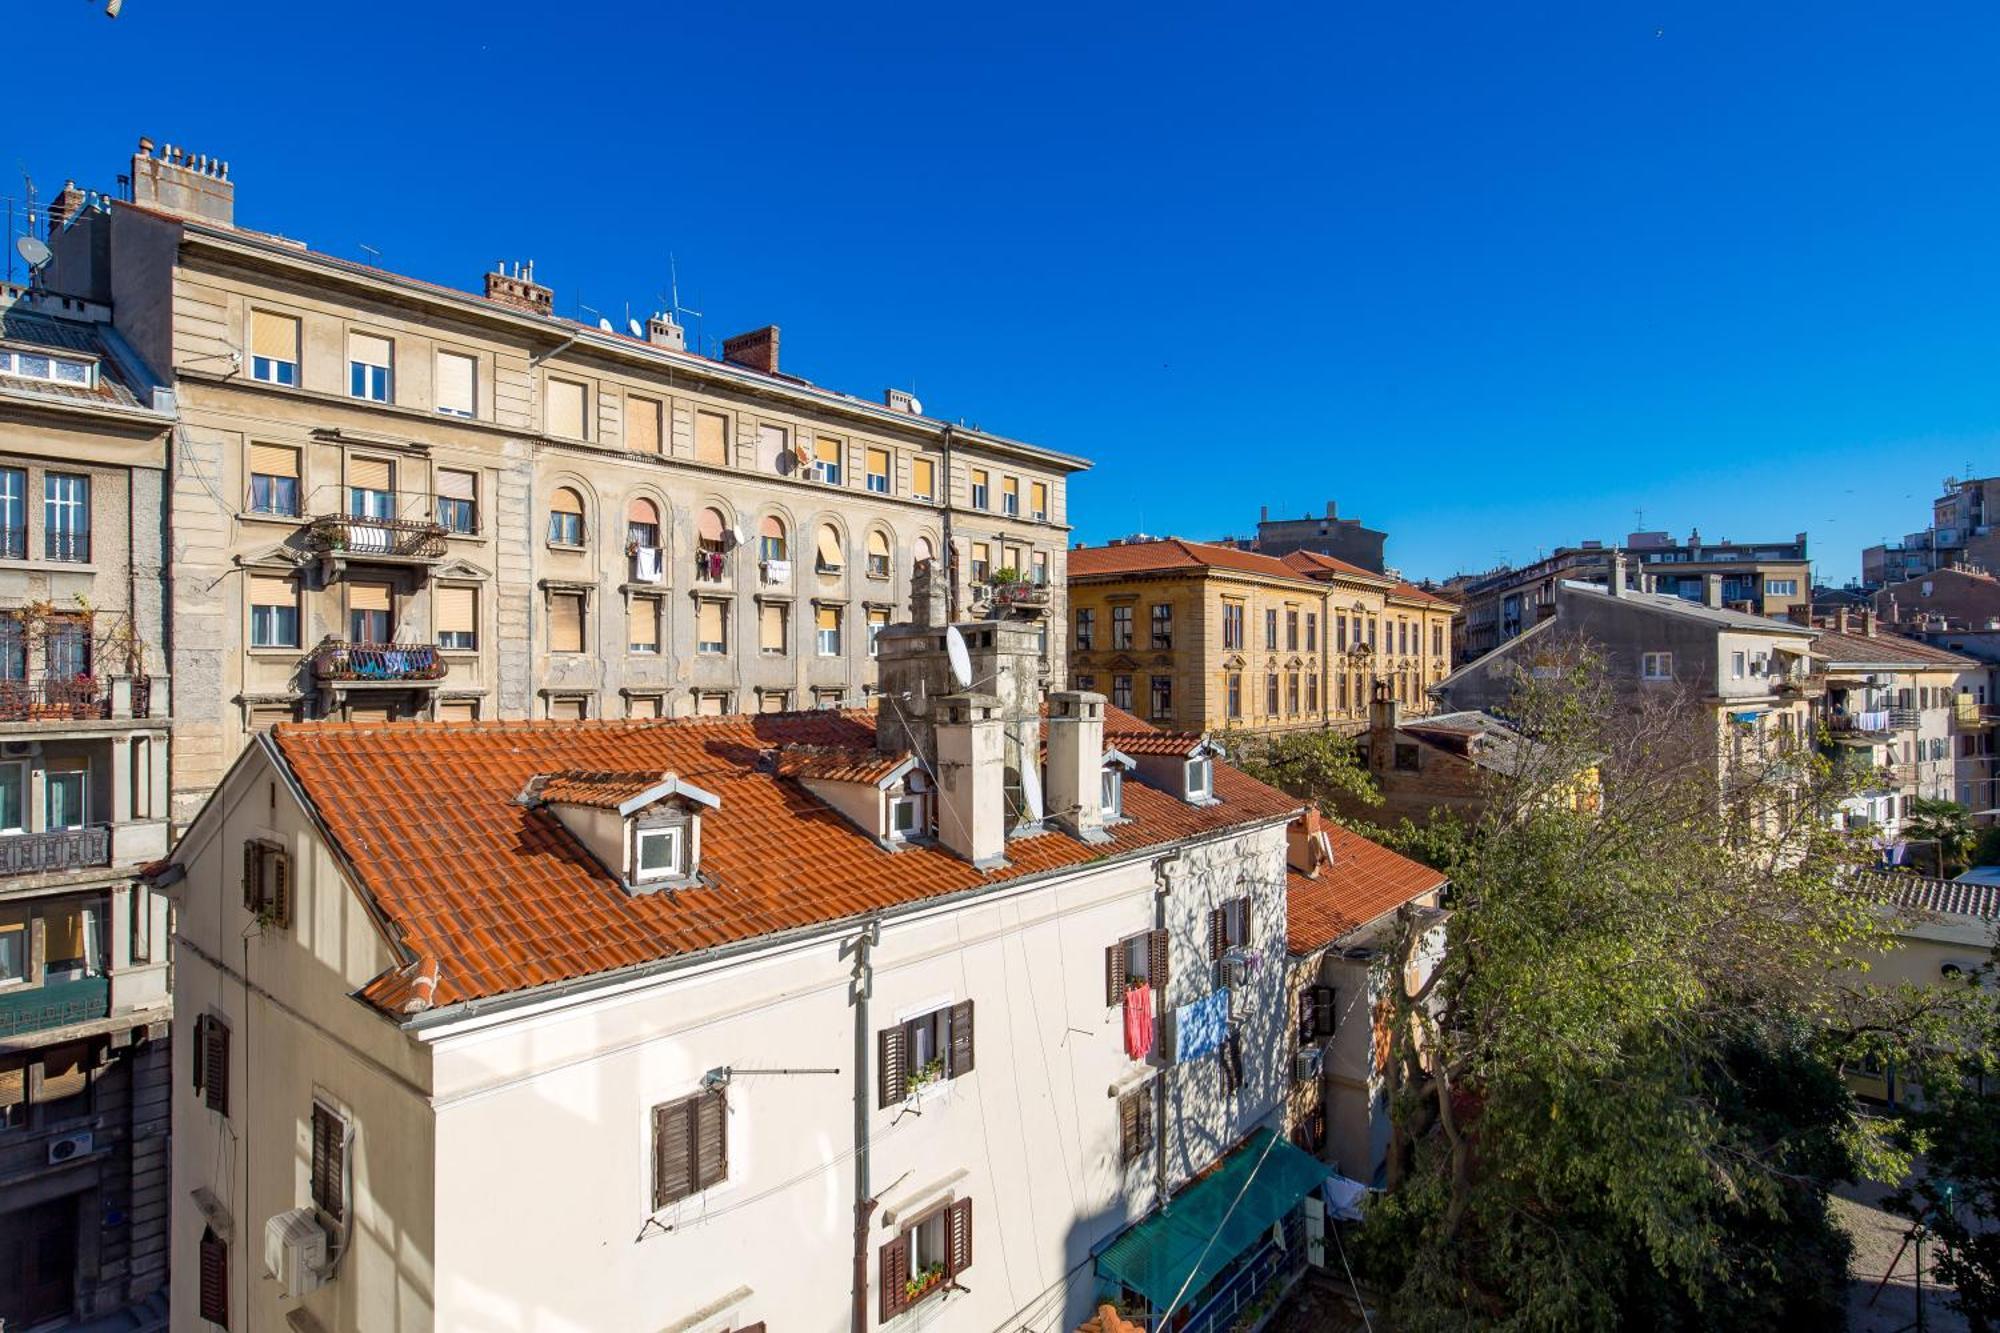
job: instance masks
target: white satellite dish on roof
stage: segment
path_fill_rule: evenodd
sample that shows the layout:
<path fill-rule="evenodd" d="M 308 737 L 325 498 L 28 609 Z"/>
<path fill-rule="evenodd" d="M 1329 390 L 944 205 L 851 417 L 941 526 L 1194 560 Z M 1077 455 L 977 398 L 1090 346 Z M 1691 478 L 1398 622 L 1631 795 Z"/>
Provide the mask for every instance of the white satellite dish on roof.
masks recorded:
<path fill-rule="evenodd" d="M 628 319 L 628 329 L 630 336 L 641 339 L 644 335 L 643 325 L 636 319 Z"/>
<path fill-rule="evenodd" d="M 1031 758 L 1030 748 L 1025 744 L 1018 745 L 1023 798 L 1028 818 L 1032 821 L 1040 821 L 1044 815 L 1044 801 L 1038 766 Z"/>
<path fill-rule="evenodd" d="M 727 530 L 727 534 L 733 546 L 741 546 L 747 541 L 747 535 L 742 524 L 738 521 Z"/>
<path fill-rule="evenodd" d="M 31 235 L 23 235 L 16 241 L 16 249 L 31 270 L 38 270 L 49 262 L 51 255 L 50 248 L 40 239 Z"/>
<path fill-rule="evenodd" d="M 923 415 L 923 407 L 920 401 L 913 394 L 909 400 L 909 410 L 910 414 L 919 416 Z"/>
<path fill-rule="evenodd" d="M 609 319 L 601 316 L 598 322 L 598 326 L 600 330 L 608 333 L 615 332 L 615 328 Z"/>
<path fill-rule="evenodd" d="M 955 626 L 947 626 L 945 633 L 945 642 L 947 654 L 955 683 L 960 690 L 970 688 L 973 679 L 969 654 L 962 632 Z"/>

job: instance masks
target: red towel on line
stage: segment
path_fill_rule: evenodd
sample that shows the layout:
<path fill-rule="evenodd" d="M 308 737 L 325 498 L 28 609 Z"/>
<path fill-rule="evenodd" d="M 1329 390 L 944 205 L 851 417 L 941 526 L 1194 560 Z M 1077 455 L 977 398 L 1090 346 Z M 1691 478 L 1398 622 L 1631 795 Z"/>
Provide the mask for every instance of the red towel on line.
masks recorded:
<path fill-rule="evenodd" d="M 1125 1043 L 1128 1056 L 1134 1059 L 1143 1059 L 1149 1054 L 1154 1038 L 1152 995 L 1150 984 L 1140 984 L 1128 988 L 1125 995 L 1124 1008 Z"/>

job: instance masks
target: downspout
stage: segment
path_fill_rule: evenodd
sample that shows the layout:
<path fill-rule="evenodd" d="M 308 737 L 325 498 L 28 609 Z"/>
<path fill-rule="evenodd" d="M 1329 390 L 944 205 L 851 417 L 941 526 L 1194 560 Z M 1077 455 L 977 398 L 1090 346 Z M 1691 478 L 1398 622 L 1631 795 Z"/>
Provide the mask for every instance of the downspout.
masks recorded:
<path fill-rule="evenodd" d="M 880 943 L 881 924 L 879 916 L 871 917 L 853 942 L 852 992 L 854 1012 L 853 1128 L 855 1168 L 854 1205 L 852 1333 L 868 1333 L 868 1236 L 871 1217 L 875 1208 L 870 1177 L 870 1133 L 872 1108 L 869 1097 L 869 1008 L 873 978 L 872 949 Z"/>
<path fill-rule="evenodd" d="M 1169 1085 L 1175 1065 L 1163 1061 L 1159 1076 L 1154 1080 L 1155 1154 L 1156 1198 L 1162 1214 L 1168 1210 L 1171 1196 L 1169 1180 Z M 1154 913 L 1156 929 L 1169 930 L 1168 909 L 1173 887 L 1167 870 L 1177 867 L 1184 853 L 1178 848 L 1154 861 L 1156 883 Z M 1162 1025 L 1170 1011 L 1167 988 L 1162 988 L 1159 1002 Z M 1167 986 L 1171 987 L 1173 974 L 1170 968 Z"/>
<path fill-rule="evenodd" d="M 948 588 L 947 619 L 948 623 L 957 621 L 959 608 L 959 594 L 957 577 L 958 561 L 954 539 L 952 518 L 955 506 L 953 490 L 952 454 L 955 434 L 953 425 L 947 423 L 944 427 L 942 442 L 944 485 L 944 506 L 942 524 L 944 554 Z"/>

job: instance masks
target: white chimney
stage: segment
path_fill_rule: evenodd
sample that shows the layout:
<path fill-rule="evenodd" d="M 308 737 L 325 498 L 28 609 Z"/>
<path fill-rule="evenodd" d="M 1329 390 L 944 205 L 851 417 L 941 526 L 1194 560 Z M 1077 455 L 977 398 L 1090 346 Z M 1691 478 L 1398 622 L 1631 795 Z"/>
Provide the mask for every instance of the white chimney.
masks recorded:
<path fill-rule="evenodd" d="M 1005 734 L 999 698 L 989 694 L 961 693 L 936 699 L 934 732 L 939 783 L 936 837 L 943 848 L 983 869 L 1004 865 L 1005 828 Z"/>
<path fill-rule="evenodd" d="M 1105 696 L 1087 691 L 1058 691 L 1047 695 L 1047 808 L 1050 816 L 1071 834 L 1086 842 L 1108 842 L 1101 809 Z"/>
<path fill-rule="evenodd" d="M 1705 606 L 1719 610 L 1723 605 L 1722 576 L 1712 573 L 1704 576 L 1703 590 Z"/>

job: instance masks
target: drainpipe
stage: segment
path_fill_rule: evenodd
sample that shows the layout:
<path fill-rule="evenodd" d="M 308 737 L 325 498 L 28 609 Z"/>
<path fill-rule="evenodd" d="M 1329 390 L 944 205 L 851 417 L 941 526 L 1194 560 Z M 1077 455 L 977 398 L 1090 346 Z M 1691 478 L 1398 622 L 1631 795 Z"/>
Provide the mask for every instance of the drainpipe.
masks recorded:
<path fill-rule="evenodd" d="M 855 1156 L 852 1333 L 868 1333 L 868 1232 L 875 1205 L 870 1178 L 870 1120 L 872 1109 L 869 1094 L 869 1008 L 873 978 L 872 949 L 880 943 L 881 925 L 879 916 L 871 918 L 853 942 L 854 959 L 851 990 L 854 1013 L 853 1129 Z"/>
<path fill-rule="evenodd" d="M 957 622 L 959 610 L 958 589 L 956 574 L 957 562 L 952 519 L 955 503 L 952 490 L 952 458 L 955 427 L 946 423 L 942 439 L 942 456 L 945 498 L 942 522 L 943 556 L 947 581 L 947 623 Z"/>
<path fill-rule="evenodd" d="M 1167 1211 L 1170 1203 L 1169 1168 L 1169 1085 L 1174 1069 L 1174 1064 L 1164 1064 L 1154 1082 L 1156 1196 L 1162 1214 Z M 1176 849 L 1153 863 L 1156 881 L 1154 914 L 1156 929 L 1169 930 L 1168 908 L 1172 893 L 1172 884 L 1168 874 L 1169 868 L 1177 868 L 1183 856 L 1182 849 Z M 1166 987 L 1159 996 L 1160 1017 L 1163 1022 L 1170 1008 Z M 1169 969 L 1168 988 L 1172 983 L 1173 971 Z"/>

